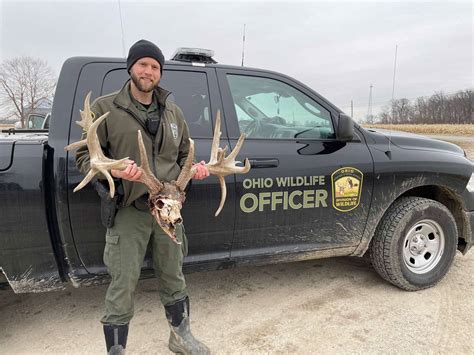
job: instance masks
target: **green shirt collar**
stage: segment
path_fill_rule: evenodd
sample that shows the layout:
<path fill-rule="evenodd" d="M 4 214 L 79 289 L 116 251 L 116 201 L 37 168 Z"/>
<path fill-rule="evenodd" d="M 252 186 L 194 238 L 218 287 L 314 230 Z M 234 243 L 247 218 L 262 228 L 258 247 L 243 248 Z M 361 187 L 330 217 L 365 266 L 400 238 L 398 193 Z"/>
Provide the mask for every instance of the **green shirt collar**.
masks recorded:
<path fill-rule="evenodd" d="M 142 112 L 147 113 L 153 112 L 157 110 L 158 110 L 158 101 L 156 95 L 156 93 L 153 93 L 153 98 L 151 103 L 148 109 L 141 103 L 133 97 L 129 89 L 129 93 L 132 104 L 134 105 L 136 109 Z"/>

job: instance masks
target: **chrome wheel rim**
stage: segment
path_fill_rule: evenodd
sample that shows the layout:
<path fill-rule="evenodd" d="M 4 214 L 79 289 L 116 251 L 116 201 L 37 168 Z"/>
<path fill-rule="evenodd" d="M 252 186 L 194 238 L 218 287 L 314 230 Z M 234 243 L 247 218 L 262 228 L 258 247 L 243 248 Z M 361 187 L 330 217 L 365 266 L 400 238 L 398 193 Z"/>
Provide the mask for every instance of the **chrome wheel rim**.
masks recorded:
<path fill-rule="evenodd" d="M 403 248 L 403 259 L 406 266 L 411 272 L 418 274 L 425 274 L 429 272 L 437 266 L 443 254 L 445 246 L 445 238 L 443 230 L 437 222 L 429 219 L 425 219 L 418 222 L 409 230 L 404 239 Z"/>

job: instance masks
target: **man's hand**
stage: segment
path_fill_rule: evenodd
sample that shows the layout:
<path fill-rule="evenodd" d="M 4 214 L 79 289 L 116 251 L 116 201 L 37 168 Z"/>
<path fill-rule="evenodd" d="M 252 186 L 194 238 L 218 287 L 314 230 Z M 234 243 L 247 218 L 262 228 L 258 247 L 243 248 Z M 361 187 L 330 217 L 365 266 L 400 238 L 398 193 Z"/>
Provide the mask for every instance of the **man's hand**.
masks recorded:
<path fill-rule="evenodd" d="M 196 168 L 196 171 L 193 177 L 193 179 L 200 180 L 202 180 L 208 177 L 209 176 L 209 172 L 206 166 L 205 165 L 205 161 L 200 161 L 202 162 L 197 163 L 192 166 Z"/>
<path fill-rule="evenodd" d="M 127 160 L 128 166 L 123 170 L 121 170 L 111 169 L 111 173 L 114 177 L 123 179 L 131 181 L 136 181 L 141 177 L 142 171 L 138 169 L 137 165 L 136 164 L 133 160 Z"/>

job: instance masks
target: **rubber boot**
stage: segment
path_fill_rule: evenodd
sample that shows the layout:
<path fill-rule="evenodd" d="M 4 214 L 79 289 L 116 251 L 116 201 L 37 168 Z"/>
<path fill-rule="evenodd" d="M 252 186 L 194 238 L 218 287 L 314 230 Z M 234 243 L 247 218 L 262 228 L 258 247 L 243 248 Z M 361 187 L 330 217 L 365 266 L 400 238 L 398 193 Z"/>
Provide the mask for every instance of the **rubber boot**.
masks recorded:
<path fill-rule="evenodd" d="M 103 327 L 106 342 L 107 354 L 112 355 L 116 355 L 125 354 L 125 351 L 127 340 L 129 326 L 128 324 L 122 325 L 118 325 L 104 324 Z"/>
<path fill-rule="evenodd" d="M 187 355 L 205 355 L 210 354 L 209 348 L 193 336 L 190 330 L 189 309 L 189 298 L 187 297 L 182 300 L 178 301 L 174 304 L 165 306 L 166 316 L 171 329 L 168 348 L 175 353 Z"/>

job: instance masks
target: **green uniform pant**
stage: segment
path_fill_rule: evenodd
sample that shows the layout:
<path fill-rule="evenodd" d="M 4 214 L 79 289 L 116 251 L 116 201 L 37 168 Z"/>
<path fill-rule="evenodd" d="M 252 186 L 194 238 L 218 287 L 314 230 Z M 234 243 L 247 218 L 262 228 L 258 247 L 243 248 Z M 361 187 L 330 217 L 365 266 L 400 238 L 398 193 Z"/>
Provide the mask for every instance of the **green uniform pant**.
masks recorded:
<path fill-rule="evenodd" d="M 105 299 L 105 315 L 100 321 L 105 324 L 127 324 L 133 316 L 134 310 L 134 293 L 139 278 L 147 247 L 151 239 L 153 254 L 153 263 L 158 282 L 159 295 L 163 305 L 171 304 L 187 296 L 186 284 L 182 271 L 183 259 L 187 252 L 187 240 L 182 225 L 177 226 L 176 231 L 177 239 L 183 243 L 179 246 L 171 240 L 159 226 L 149 211 L 139 211 L 133 205 L 119 210 L 116 216 L 114 226 L 108 229 L 106 235 L 106 243 L 104 253 L 104 262 L 112 279 L 107 291 Z"/>

